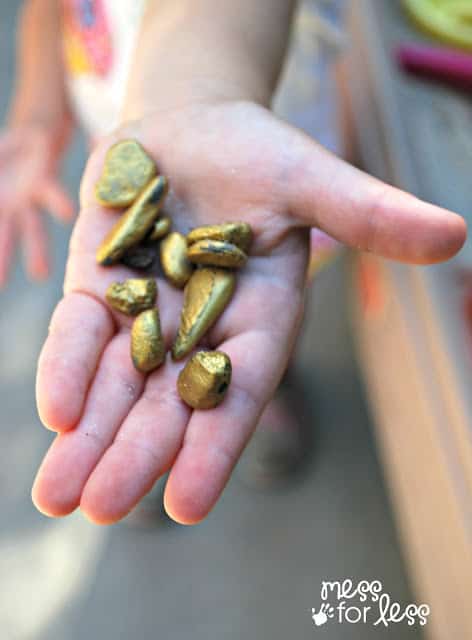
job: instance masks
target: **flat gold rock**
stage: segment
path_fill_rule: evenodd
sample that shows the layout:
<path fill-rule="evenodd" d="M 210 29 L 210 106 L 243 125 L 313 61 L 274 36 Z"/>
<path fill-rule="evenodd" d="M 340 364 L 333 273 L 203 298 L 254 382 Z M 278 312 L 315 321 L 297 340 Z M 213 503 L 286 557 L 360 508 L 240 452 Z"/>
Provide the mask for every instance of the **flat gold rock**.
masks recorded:
<path fill-rule="evenodd" d="M 239 247 L 234 244 L 217 240 L 201 240 L 190 245 L 187 251 L 187 257 L 192 263 L 210 266 L 215 266 L 229 268 L 241 268 L 247 263 L 247 256 Z"/>
<path fill-rule="evenodd" d="M 165 359 L 165 346 L 161 330 L 159 314 L 157 308 L 144 311 L 137 316 L 132 326 L 131 335 L 131 355 L 133 363 L 136 369 L 143 373 L 148 373 L 161 366 Z"/>
<path fill-rule="evenodd" d="M 185 237 L 181 234 L 177 232 L 172 232 L 164 238 L 160 246 L 161 265 L 165 275 L 170 282 L 177 288 L 183 288 L 193 273 L 193 267 L 187 257 L 187 243 Z"/>
<path fill-rule="evenodd" d="M 186 356 L 214 324 L 221 315 L 231 299 L 235 289 L 236 277 L 233 272 L 216 268 L 202 268 L 194 272 L 187 284 L 184 293 L 184 299 L 179 328 L 172 350 L 173 360 L 178 360 Z"/>
<path fill-rule="evenodd" d="M 189 232 L 187 236 L 187 241 L 189 245 L 204 240 L 216 240 L 227 243 L 234 244 L 245 252 L 249 250 L 252 241 L 253 235 L 251 227 L 248 223 L 242 222 L 230 222 L 217 225 L 210 225 L 198 227 Z"/>
<path fill-rule="evenodd" d="M 219 405 L 223 400 L 231 382 L 232 368 L 230 358 L 224 353 L 220 351 L 200 351 L 193 355 L 179 375 L 177 383 L 178 392 L 181 398 L 186 404 L 195 409 L 210 409 Z"/>
<path fill-rule="evenodd" d="M 149 232 L 158 216 L 168 190 L 168 180 L 163 176 L 157 176 L 148 185 L 133 204 L 120 218 L 108 234 L 98 250 L 96 258 L 98 263 L 104 266 L 109 266 L 119 261 L 128 249 L 138 244 Z"/>
<path fill-rule="evenodd" d="M 133 203 L 144 188 L 157 173 L 154 161 L 137 141 L 129 139 L 121 141 L 113 145 L 107 152 L 101 177 L 97 183 L 95 189 L 96 198 L 101 205 L 112 208 L 123 208 L 129 206 Z"/>
<path fill-rule="evenodd" d="M 112 283 L 108 288 L 105 296 L 108 303 L 112 308 L 127 315 L 134 316 L 146 310 L 154 307 L 157 296 L 157 286 L 154 279 L 128 279 L 122 283 L 118 282 Z"/>

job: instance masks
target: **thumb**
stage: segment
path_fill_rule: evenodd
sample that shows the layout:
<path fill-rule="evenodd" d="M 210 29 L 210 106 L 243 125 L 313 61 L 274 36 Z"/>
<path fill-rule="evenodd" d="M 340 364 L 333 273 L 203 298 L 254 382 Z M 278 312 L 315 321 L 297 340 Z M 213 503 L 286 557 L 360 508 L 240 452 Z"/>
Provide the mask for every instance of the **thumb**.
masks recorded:
<path fill-rule="evenodd" d="M 444 261 L 450 258 L 460 250 L 466 240 L 467 228 L 464 219 L 456 214 L 418 199 L 407 193 L 386 184 L 359 170 L 332 154 L 301 132 L 295 131 L 295 145 L 292 132 L 292 141 L 289 148 L 295 149 L 295 162 L 289 173 L 288 204 L 293 215 L 310 226 L 316 226 L 346 245 L 362 250 L 372 252 L 391 259 L 409 263 L 426 264 Z"/>

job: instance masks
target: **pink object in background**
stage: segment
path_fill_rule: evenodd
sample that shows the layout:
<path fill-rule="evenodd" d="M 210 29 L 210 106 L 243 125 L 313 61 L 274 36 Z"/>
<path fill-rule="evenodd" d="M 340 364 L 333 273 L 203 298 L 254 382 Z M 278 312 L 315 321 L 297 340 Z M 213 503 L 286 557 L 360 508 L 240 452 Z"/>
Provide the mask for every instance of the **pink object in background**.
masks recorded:
<path fill-rule="evenodd" d="M 453 49 L 441 47 L 434 47 L 416 43 L 406 43 L 399 46 L 395 52 L 396 59 L 401 67 L 408 71 L 431 79 L 444 81 L 462 89 L 472 90 L 472 55 L 460 52 Z"/>

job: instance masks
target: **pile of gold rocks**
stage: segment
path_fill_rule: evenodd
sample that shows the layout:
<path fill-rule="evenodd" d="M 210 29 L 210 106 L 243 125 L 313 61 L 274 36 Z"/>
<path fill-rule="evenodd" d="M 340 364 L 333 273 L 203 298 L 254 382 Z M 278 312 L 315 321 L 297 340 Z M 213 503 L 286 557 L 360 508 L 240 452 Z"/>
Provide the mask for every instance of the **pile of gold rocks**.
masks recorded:
<path fill-rule="evenodd" d="M 157 174 L 155 163 L 136 140 L 124 140 L 112 146 L 107 153 L 102 174 L 96 186 L 96 198 L 102 206 L 117 209 L 127 208 L 106 237 L 97 251 L 97 261 L 100 265 L 109 266 L 120 262 L 131 268 L 146 271 L 153 267 L 159 253 L 162 271 L 173 286 L 185 289 L 179 329 L 172 347 L 173 360 L 180 360 L 189 354 L 224 311 L 234 292 L 236 280 L 234 270 L 245 265 L 253 231 L 247 223 L 237 222 L 195 228 L 185 236 L 177 232 L 171 232 L 171 219 L 160 215 L 168 189 L 168 179 Z M 155 278 L 135 278 L 111 284 L 106 293 L 107 302 L 113 309 L 130 316 L 135 316 L 131 332 L 131 355 L 135 368 L 144 373 L 149 373 L 163 364 L 166 355 L 156 303 L 157 289 Z M 197 409 L 215 408 L 223 399 L 231 381 L 231 360 L 222 351 L 197 351 L 179 374 L 177 387 L 181 398 L 190 406 Z"/>

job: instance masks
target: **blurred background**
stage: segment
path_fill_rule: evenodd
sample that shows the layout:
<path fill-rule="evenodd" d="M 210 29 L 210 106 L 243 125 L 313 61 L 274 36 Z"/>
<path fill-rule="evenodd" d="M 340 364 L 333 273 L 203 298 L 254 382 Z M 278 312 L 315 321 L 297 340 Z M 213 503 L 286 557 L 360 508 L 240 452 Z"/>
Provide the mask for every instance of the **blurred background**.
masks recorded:
<path fill-rule="evenodd" d="M 470 425 L 470 322 L 469 283 L 472 258 L 468 245 L 457 259 L 445 266 L 422 269 L 393 265 L 368 256 L 342 255 L 317 274 L 312 287 L 303 334 L 297 348 L 296 367 L 304 398 L 303 416 L 310 430 L 313 450 L 305 470 L 287 486 L 271 492 L 250 490 L 235 475 L 213 513 L 199 526 L 185 528 L 161 518 L 146 528 L 131 522 L 103 528 L 90 524 L 78 513 L 63 520 L 49 520 L 34 509 L 29 492 L 37 468 L 52 438 L 37 419 L 34 396 L 35 367 L 51 313 L 60 296 L 70 229 L 51 223 L 49 229 L 54 262 L 53 277 L 41 286 L 28 283 L 19 263 L 0 299 L 0 631 L 1 640 L 78 640 L 84 638 L 219 638 L 303 639 L 321 636 L 330 640 L 384 638 L 409 639 L 469 637 L 472 625 L 466 599 L 472 588 L 470 493 L 471 486 Z M 411 59 L 411 51 L 396 52 L 399 44 L 439 44 L 437 29 L 430 38 L 418 30 L 398 0 L 355 0 L 351 3 L 302 2 L 286 70 L 274 105 L 277 111 L 379 177 L 466 215 L 470 204 L 470 156 L 472 152 L 472 113 L 466 91 L 450 87 L 447 68 L 439 82 L 434 68 L 426 71 L 413 55 L 414 76 L 399 68 Z M 380 580 L 386 593 L 403 606 L 413 602 L 427 602 L 432 611 L 427 626 L 330 623 L 316 628 L 311 609 L 320 609 L 322 580 Z M 5 115 L 14 77 L 15 28 L 20 0 L 0 4 L 0 106 Z M 84 140 L 77 138 L 64 166 L 64 181 L 76 195 L 86 156 Z M 344 4 L 347 9 L 344 30 L 336 19 Z M 426 16 L 442 3 L 424 1 Z M 471 22 L 460 14 L 457 24 Z"/>

